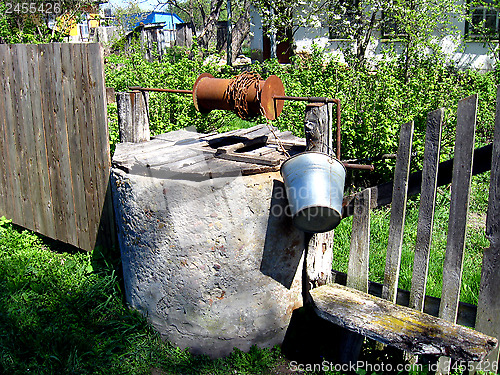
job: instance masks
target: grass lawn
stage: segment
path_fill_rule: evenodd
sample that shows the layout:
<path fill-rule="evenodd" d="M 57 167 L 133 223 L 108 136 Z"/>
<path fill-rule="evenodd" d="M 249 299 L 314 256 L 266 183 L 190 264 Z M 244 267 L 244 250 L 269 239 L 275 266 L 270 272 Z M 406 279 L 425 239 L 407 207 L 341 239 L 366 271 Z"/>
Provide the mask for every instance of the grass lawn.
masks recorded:
<path fill-rule="evenodd" d="M 119 264 L 109 265 L 97 251 L 90 254 L 56 244 L 12 225 L 6 219 L 0 219 L 0 374 L 244 374 L 290 374 L 290 364 L 283 356 L 279 348 L 264 350 L 253 348 L 248 354 L 236 350 L 227 358 L 212 360 L 204 356 L 194 356 L 161 340 L 144 318 L 126 307 L 120 285 Z M 489 174 L 474 177 L 461 300 L 476 304 L 479 285 L 482 250 L 489 245 L 484 236 L 484 222 L 488 196 Z M 441 265 L 444 258 L 449 200 L 449 189 L 443 186 L 438 199 L 427 294 L 439 297 L 441 288 Z M 370 279 L 382 282 L 390 209 L 383 208 L 372 213 Z M 418 211 L 418 200 L 411 200 L 408 207 L 400 286 L 409 289 L 411 280 L 412 247 L 415 240 Z M 351 219 L 343 221 L 336 232 L 335 243 L 334 269 L 345 271 L 348 257 Z M 380 358 L 379 352 L 371 358 Z"/>

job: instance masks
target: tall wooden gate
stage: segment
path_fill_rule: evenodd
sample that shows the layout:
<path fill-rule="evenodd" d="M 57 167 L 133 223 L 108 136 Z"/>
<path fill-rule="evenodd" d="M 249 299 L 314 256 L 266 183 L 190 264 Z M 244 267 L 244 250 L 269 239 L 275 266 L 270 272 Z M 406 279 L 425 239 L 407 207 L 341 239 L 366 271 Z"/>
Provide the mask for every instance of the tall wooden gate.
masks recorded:
<path fill-rule="evenodd" d="M 113 227 L 111 221 L 112 207 L 107 202 L 110 163 L 102 48 L 97 44 L 64 44 L 55 43 L 39 45 L 0 45 L 0 214 L 12 219 L 14 223 L 47 236 L 90 251 L 94 248 L 99 230 L 109 233 Z"/>

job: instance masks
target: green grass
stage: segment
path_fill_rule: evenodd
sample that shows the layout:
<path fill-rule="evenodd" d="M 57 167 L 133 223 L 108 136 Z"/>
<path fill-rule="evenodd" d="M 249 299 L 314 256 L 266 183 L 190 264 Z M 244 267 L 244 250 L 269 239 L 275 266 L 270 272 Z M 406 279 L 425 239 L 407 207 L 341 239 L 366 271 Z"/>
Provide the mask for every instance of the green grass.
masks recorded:
<path fill-rule="evenodd" d="M 56 252 L 51 250 L 40 237 L 30 232 L 13 227 L 7 220 L 0 219 L 0 374 L 151 374 L 153 369 L 159 369 L 158 374 L 260 374 L 270 373 L 284 361 L 278 348 L 262 350 L 253 347 L 248 354 L 237 350 L 224 359 L 212 360 L 204 356 L 194 356 L 161 340 L 142 316 L 126 307 L 124 303 L 117 273 L 109 266 L 96 264 L 97 255 L 78 252 Z"/>
<path fill-rule="evenodd" d="M 482 262 L 483 249 L 488 247 L 489 243 L 485 236 L 485 222 L 488 199 L 489 173 L 473 177 L 471 198 L 467 228 L 467 235 L 460 300 L 468 303 L 477 304 Z M 446 247 L 449 211 L 450 193 L 449 185 L 439 188 L 436 206 L 432 245 L 429 263 L 429 271 L 426 294 L 436 297 L 441 297 L 442 281 L 442 270 Z M 371 281 L 382 283 L 384 279 L 384 274 L 390 215 L 390 207 L 384 207 L 371 212 L 370 260 L 369 277 Z M 417 229 L 419 197 L 409 199 L 406 216 L 399 281 L 399 287 L 406 290 L 411 289 L 414 249 Z M 352 228 L 352 217 L 342 221 L 335 233 L 333 269 L 343 272 L 347 272 L 351 232 Z"/>
<path fill-rule="evenodd" d="M 151 374 L 155 368 L 158 374 L 278 374 L 290 369 L 290 363 L 281 353 L 280 348 L 266 349 L 252 348 L 248 354 L 235 349 L 227 358 L 212 360 L 205 356 L 195 356 L 162 340 L 142 316 L 126 307 L 120 285 L 119 264 L 109 265 L 98 251 L 90 254 L 52 243 L 42 237 L 14 226 L 7 220 L 0 218 L 0 374 Z M 484 221 L 488 198 L 489 174 L 474 177 L 472 185 L 471 210 L 465 258 L 461 301 L 476 303 L 480 277 L 482 250 L 489 245 L 484 235 Z M 441 288 L 441 270 L 444 257 L 449 203 L 449 188 L 444 186 L 439 192 L 427 294 L 439 297 Z M 382 282 L 390 211 L 384 208 L 372 212 L 371 233 L 370 280 Z M 400 286 L 406 289 L 410 287 L 418 208 L 418 199 L 411 199 L 408 205 L 400 281 Z M 345 219 L 335 233 L 334 269 L 346 271 L 352 219 Z M 368 357 L 375 362 L 380 354 L 368 353 Z"/>

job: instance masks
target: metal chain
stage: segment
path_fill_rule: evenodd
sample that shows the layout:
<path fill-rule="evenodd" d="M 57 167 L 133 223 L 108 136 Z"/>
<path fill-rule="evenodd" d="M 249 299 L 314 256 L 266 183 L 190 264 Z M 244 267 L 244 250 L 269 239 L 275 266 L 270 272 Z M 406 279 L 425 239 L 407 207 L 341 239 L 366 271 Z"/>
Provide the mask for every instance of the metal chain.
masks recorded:
<path fill-rule="evenodd" d="M 257 101 L 260 102 L 260 98 L 259 83 L 261 79 L 259 74 L 252 72 L 243 72 L 232 79 L 227 88 L 224 94 L 225 98 L 238 116 L 243 119 L 246 119 L 250 117 L 250 112 L 248 107 L 247 96 L 249 89 L 253 86 L 255 89 L 257 97 Z"/>
<path fill-rule="evenodd" d="M 269 119 L 265 115 L 264 110 L 261 104 L 260 94 L 261 95 L 259 84 L 262 79 L 258 73 L 250 72 L 243 72 L 233 78 L 225 92 L 224 95 L 226 99 L 235 112 L 240 118 L 245 119 L 250 117 L 250 112 L 248 108 L 247 95 L 249 89 L 253 86 L 256 93 L 256 100 L 259 104 L 259 108 L 262 115 L 266 120 L 266 125 L 275 138 L 278 145 L 282 152 L 288 157 L 290 157 L 281 140 L 276 133 L 271 124 Z"/>

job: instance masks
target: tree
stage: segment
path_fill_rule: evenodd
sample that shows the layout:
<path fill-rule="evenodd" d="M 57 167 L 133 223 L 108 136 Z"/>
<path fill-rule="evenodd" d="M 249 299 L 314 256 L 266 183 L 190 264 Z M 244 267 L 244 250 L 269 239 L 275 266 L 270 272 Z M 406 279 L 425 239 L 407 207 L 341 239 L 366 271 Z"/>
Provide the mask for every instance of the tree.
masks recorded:
<path fill-rule="evenodd" d="M 90 0 L 77 0 L 43 1 L 38 0 L 31 2 L 22 2 L 19 0 L 8 1 L 0 0 L 0 43 L 45 43 L 62 41 L 68 30 L 76 21 L 80 17 L 81 13 L 90 7 L 94 6 L 94 2 Z"/>
<path fill-rule="evenodd" d="M 227 0 L 166 0 L 166 2 L 158 0 L 160 5 L 166 5 L 178 13 L 185 20 L 192 23 L 199 33 L 197 39 L 198 44 L 203 50 L 208 51 L 216 35 L 218 21 L 227 20 Z M 243 43 L 249 34 L 250 28 L 250 0 L 232 0 L 232 10 L 233 22 L 232 59 L 234 59 L 241 49 Z"/>
<path fill-rule="evenodd" d="M 369 45 L 375 34 L 385 35 L 390 37 L 402 44 L 405 52 L 405 65 L 409 66 L 413 58 L 423 50 L 430 49 L 437 51 L 439 47 L 439 40 L 443 35 L 454 34 L 453 19 L 459 17 L 463 14 L 461 1 L 455 0 L 313 0 L 293 2 L 285 0 L 253 0 L 262 17 L 264 26 L 272 33 L 281 28 L 291 29 L 295 33 L 299 27 L 318 29 L 322 27 L 329 36 L 348 40 L 343 49 L 344 54 L 351 64 L 363 64 L 367 57 Z"/>

